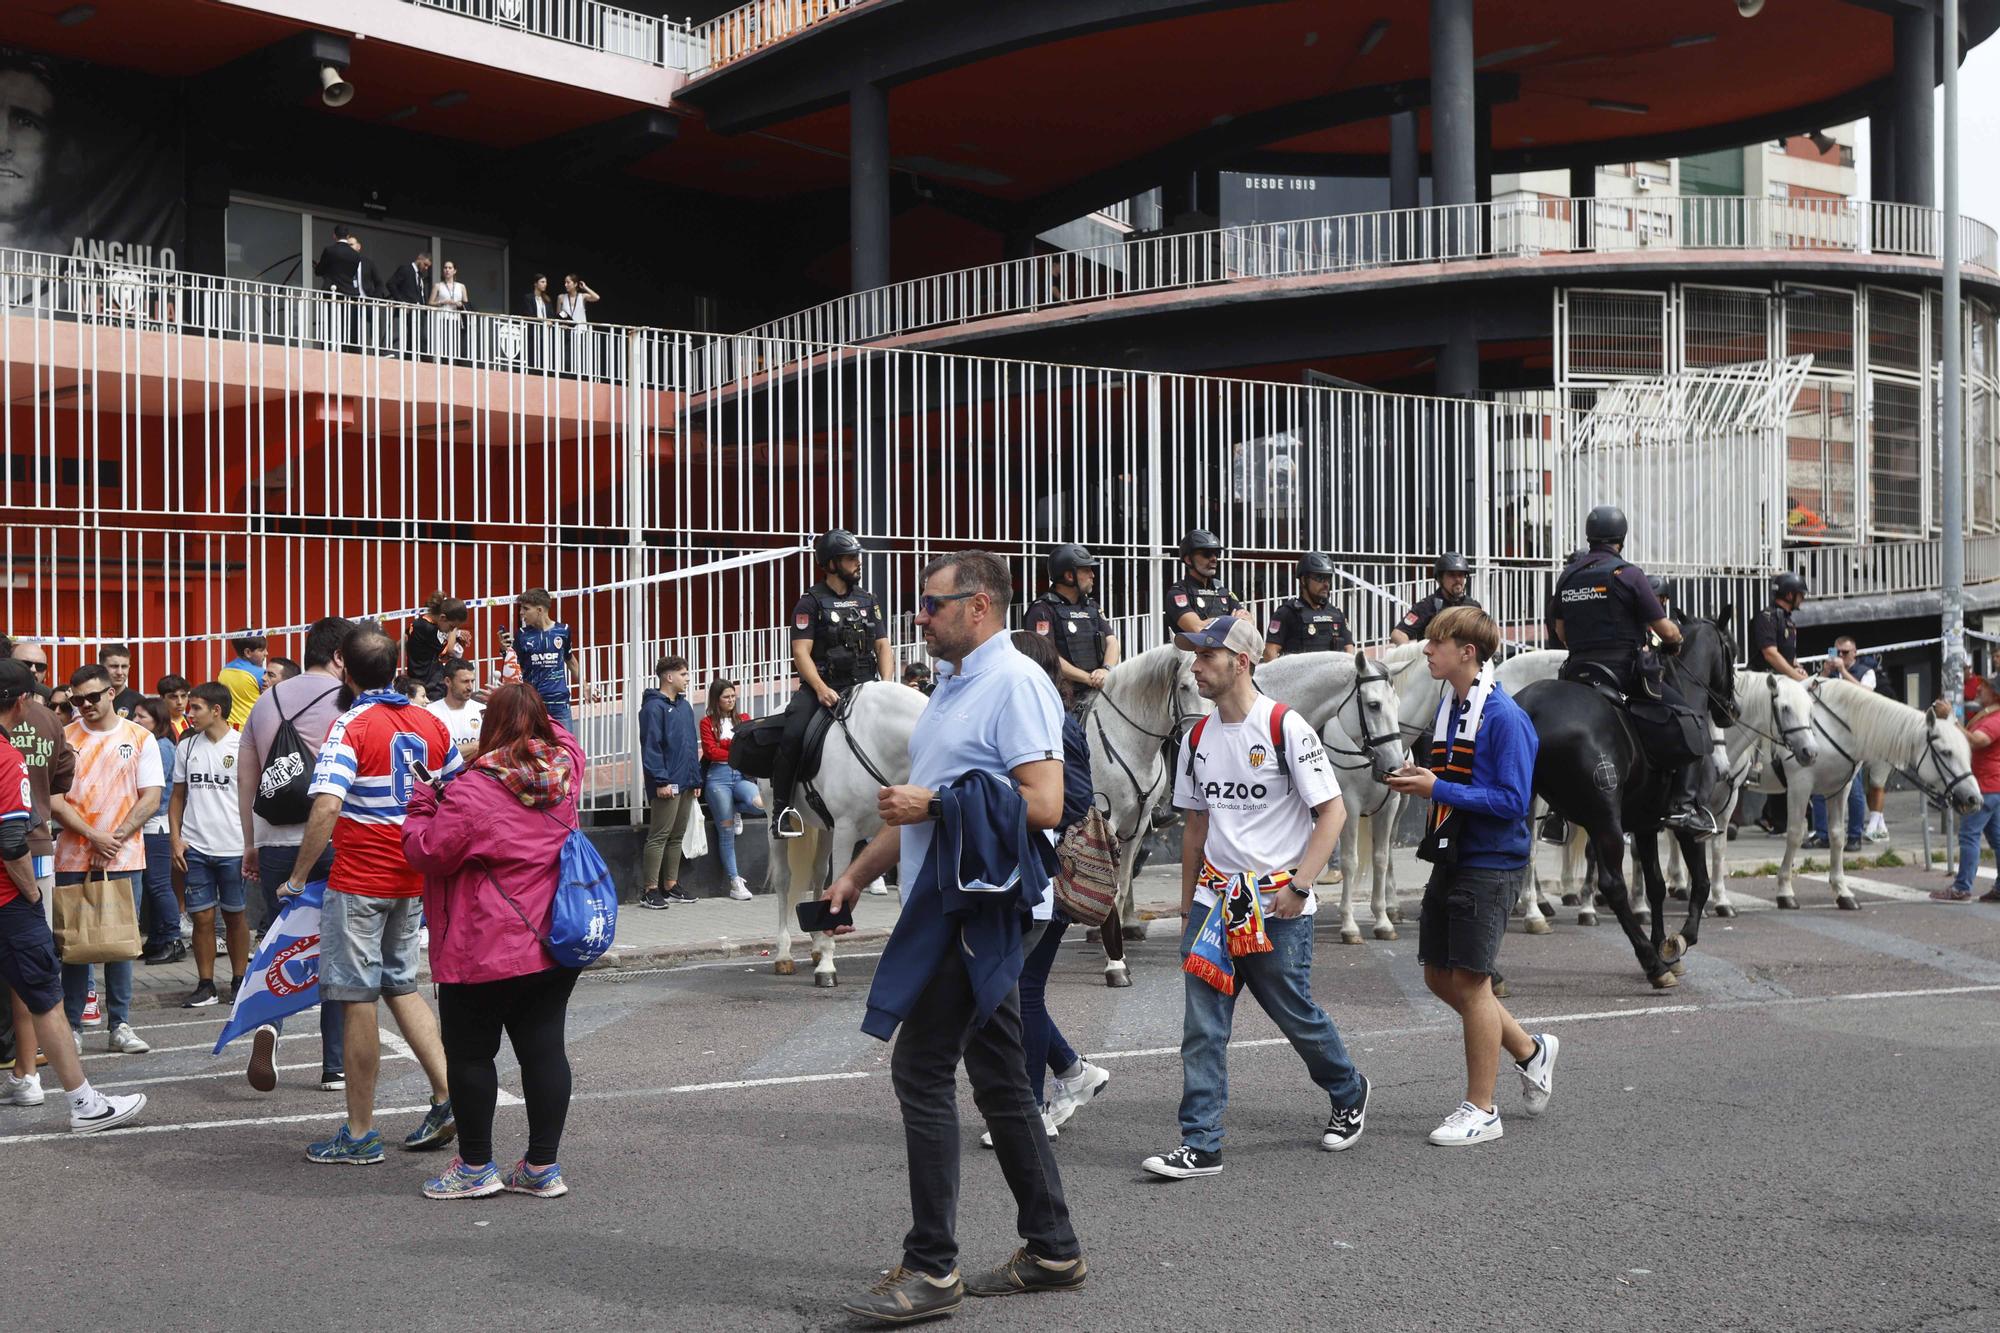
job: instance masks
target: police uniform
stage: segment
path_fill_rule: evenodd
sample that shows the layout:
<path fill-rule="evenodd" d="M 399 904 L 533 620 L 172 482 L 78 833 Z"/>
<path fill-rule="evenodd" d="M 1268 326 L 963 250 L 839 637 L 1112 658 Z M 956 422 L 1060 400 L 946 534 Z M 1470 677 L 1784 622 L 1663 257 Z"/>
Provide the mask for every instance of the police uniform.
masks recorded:
<path fill-rule="evenodd" d="M 1060 659 L 1080 671 L 1089 672 L 1105 667 L 1106 642 L 1113 636 L 1113 628 L 1092 596 L 1073 603 L 1051 589 L 1029 604 L 1023 620 L 1024 629 L 1050 639 Z"/>
<path fill-rule="evenodd" d="M 1563 637 L 1570 654 L 1562 673 L 1565 679 L 1581 674 L 1570 669 L 1588 663 L 1610 670 L 1626 693 L 1634 691 L 1638 653 L 1648 642 L 1646 628 L 1666 615 L 1642 569 L 1624 560 L 1616 551 L 1598 548 L 1575 556 L 1556 582 L 1554 617 L 1562 622 Z"/>
<path fill-rule="evenodd" d="M 1401 630 L 1413 641 L 1420 641 L 1424 639 L 1429 624 L 1434 617 L 1447 608 L 1461 606 L 1480 608 L 1480 604 L 1468 595 L 1463 595 L 1453 598 L 1439 590 L 1413 604 L 1396 628 Z"/>
<path fill-rule="evenodd" d="M 1165 613 L 1166 629 L 1170 643 L 1173 635 L 1180 633 L 1179 619 L 1192 611 L 1202 623 L 1233 614 L 1242 608 L 1242 604 L 1218 581 L 1205 582 L 1189 572 L 1168 587 Z"/>
<path fill-rule="evenodd" d="M 1798 654 L 1797 631 L 1790 610 L 1774 602 L 1755 615 L 1751 628 L 1748 670 L 1769 672 L 1773 669 L 1764 654 L 1765 647 L 1776 646 L 1785 661 L 1796 667 Z"/>
<path fill-rule="evenodd" d="M 1347 650 L 1353 646 L 1354 641 L 1343 609 L 1330 603 L 1314 607 L 1297 595 L 1279 602 L 1268 624 L 1265 637 L 1267 645 L 1277 645 L 1281 655 L 1319 651 Z"/>
<path fill-rule="evenodd" d="M 843 594 L 835 592 L 825 580 L 815 583 L 793 608 L 791 642 L 812 641 L 811 659 L 827 686 L 842 693 L 853 685 L 879 677 L 875 642 L 887 635 L 880 600 L 871 592 L 855 586 Z"/>

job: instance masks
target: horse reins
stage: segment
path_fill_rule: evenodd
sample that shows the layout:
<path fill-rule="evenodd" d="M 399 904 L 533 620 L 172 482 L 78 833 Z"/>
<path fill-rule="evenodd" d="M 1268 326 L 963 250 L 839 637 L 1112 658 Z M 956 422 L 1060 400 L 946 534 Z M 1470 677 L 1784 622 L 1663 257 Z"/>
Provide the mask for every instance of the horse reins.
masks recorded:
<path fill-rule="evenodd" d="M 1156 747 L 1153 754 L 1161 772 L 1142 782 L 1133 768 L 1109 738 L 1101 718 L 1092 707 L 1089 719 L 1095 722 L 1100 745 L 1132 784 L 1140 798 L 1134 828 L 1129 832 L 1114 831 L 1122 843 L 1135 837 L 1153 803 L 1157 783 L 1160 777 L 1171 778 L 1168 762 L 1160 748 Z M 1137 723 L 1105 689 L 1099 689 L 1095 700 L 1109 707 L 1127 725 L 1163 747 L 1167 741 L 1179 738 L 1190 715 L 1175 712 L 1175 726 L 1165 733 L 1155 733 Z"/>
<path fill-rule="evenodd" d="M 1943 782 L 1942 786 L 1934 787 L 1919 776 L 1914 768 L 1891 764 L 1892 770 L 1910 782 L 1934 808 L 1943 809 L 1949 805 L 1951 789 L 1971 777 L 1970 772 L 1955 774 L 1951 772 L 1937 746 L 1934 728 L 1927 722 L 1925 734 L 1925 759 L 1934 766 Z M 1863 762 L 1839 743 L 1829 731 L 1815 720 L 1814 727 L 1855 771 L 1859 770 Z M 1812 689 L 1814 702 L 1852 738 L 1856 735 L 1851 724 L 1822 698 L 1816 684 Z"/>

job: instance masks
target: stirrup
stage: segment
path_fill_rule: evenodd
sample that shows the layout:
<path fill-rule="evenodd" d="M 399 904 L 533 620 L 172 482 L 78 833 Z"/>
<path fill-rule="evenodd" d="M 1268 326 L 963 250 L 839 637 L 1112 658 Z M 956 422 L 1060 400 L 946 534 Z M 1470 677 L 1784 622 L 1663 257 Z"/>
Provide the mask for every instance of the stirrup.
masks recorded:
<path fill-rule="evenodd" d="M 1551 812 L 1540 822 L 1539 840 L 1550 845 L 1563 846 L 1568 842 L 1569 832 L 1568 821 L 1558 814 Z"/>
<path fill-rule="evenodd" d="M 788 805 L 779 812 L 774 823 L 775 834 L 778 838 L 787 839 L 802 837 L 805 830 L 802 818 L 795 808 Z"/>
<path fill-rule="evenodd" d="M 1667 812 L 1662 821 L 1665 827 L 1687 832 L 1698 840 L 1711 838 L 1719 831 L 1713 817 L 1703 805 L 1695 804 L 1687 807 L 1674 809 Z"/>

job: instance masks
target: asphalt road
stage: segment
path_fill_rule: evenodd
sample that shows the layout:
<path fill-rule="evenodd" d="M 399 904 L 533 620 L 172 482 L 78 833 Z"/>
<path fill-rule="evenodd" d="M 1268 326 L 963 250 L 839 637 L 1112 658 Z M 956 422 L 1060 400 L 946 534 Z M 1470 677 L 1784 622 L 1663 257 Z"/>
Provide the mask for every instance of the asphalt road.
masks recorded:
<path fill-rule="evenodd" d="M 1070 1123 L 1056 1149 L 1093 1275 L 1083 1292 L 969 1303 L 955 1323 L 989 1329 L 1441 1328 L 1986 1330 L 2000 1324 L 2000 1202 L 1986 1134 L 2000 1094 L 2000 908 L 1914 902 L 1920 878 L 1879 872 L 1860 912 L 1835 912 L 1823 885 L 1802 887 L 1803 912 L 1760 910 L 1758 881 L 1739 883 L 1740 918 L 1711 922 L 1678 990 L 1651 992 L 1613 926 L 1510 936 L 1502 954 L 1519 1016 L 1564 1038 L 1550 1113 L 1531 1121 L 1503 1075 L 1504 1140 L 1467 1150 L 1433 1149 L 1423 1137 L 1460 1096 L 1458 1030 L 1422 990 L 1411 925 L 1399 942 L 1344 947 L 1321 931 L 1314 986 L 1376 1087 L 1365 1139 L 1339 1156 L 1315 1148 L 1327 1104 L 1254 1004 L 1241 1005 L 1223 1176 L 1173 1184 L 1141 1174 L 1139 1159 L 1175 1144 L 1181 982 L 1169 941 L 1133 945 L 1134 988 L 1107 991 L 1091 950 L 1065 949 L 1050 994 L 1068 1035 L 1114 1072 L 1107 1093 Z M 740 961 L 586 979 L 570 1016 L 578 1089 L 562 1159 L 574 1192 L 563 1200 L 424 1201 L 416 1189 L 437 1156 L 360 1169 L 310 1166 L 300 1151 L 335 1125 L 340 1097 L 294 1081 L 263 1097 L 207 1050 L 221 1017 L 147 1026 L 154 1056 L 90 1055 L 90 1075 L 112 1090 L 143 1082 L 153 1099 L 144 1129 L 78 1141 L 63 1135 L 59 1096 L 38 1112 L 0 1108 L 0 1159 L 8 1167 L 8 1251 L 24 1327 L 230 1329 L 846 1328 L 836 1303 L 895 1259 L 908 1214 L 899 1125 L 882 1047 L 857 1032 L 873 959 L 853 956 L 835 992 Z M 1011 1204 L 966 1096 L 964 1262 L 984 1266 L 1012 1252 Z M 385 1066 L 385 1127 L 401 1134 L 423 1100 L 421 1075 L 404 1059 Z M 281 1046 L 289 1080 L 310 1076 L 317 1038 L 303 1034 Z M 525 1138 L 520 1108 L 500 1111 L 500 1153 L 510 1162 Z"/>

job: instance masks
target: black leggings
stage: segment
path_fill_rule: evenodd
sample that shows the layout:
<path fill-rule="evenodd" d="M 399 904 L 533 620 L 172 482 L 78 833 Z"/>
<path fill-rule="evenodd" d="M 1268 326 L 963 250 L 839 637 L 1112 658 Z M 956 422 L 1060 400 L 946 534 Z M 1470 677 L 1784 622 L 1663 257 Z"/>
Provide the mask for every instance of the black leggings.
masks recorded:
<path fill-rule="evenodd" d="M 442 1039 L 462 1161 L 477 1166 L 493 1160 L 492 1132 L 498 1085 L 495 1061 L 503 1031 L 510 1038 L 521 1069 L 529 1132 L 525 1160 L 540 1167 L 555 1163 L 571 1094 L 571 1072 L 564 1045 L 566 1010 L 579 970 L 553 967 L 540 973 L 483 983 L 438 984 L 437 995 Z"/>

